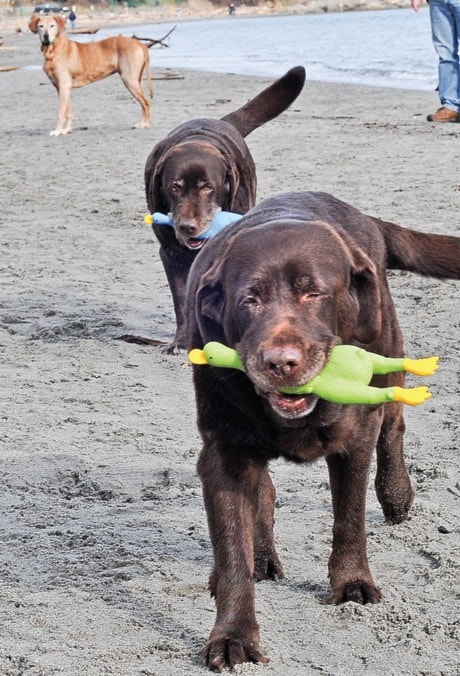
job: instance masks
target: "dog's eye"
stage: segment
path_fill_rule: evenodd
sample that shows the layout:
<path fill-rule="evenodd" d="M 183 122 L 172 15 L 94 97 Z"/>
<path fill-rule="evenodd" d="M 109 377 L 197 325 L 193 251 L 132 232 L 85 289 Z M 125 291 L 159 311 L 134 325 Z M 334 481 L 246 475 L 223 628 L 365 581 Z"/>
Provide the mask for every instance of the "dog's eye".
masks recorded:
<path fill-rule="evenodd" d="M 300 277 L 296 279 L 294 284 L 294 288 L 296 295 L 300 302 L 308 302 L 324 294 L 322 291 L 314 280 L 309 277 L 305 276 L 306 277 Z"/>
<path fill-rule="evenodd" d="M 179 186 L 176 184 L 172 184 L 171 186 L 170 184 L 169 190 L 170 192 L 175 194 L 176 193 L 179 191 Z"/>
<path fill-rule="evenodd" d="M 300 302 L 303 303 L 310 302 L 324 295 L 322 292 L 316 289 L 312 289 L 305 292 L 301 293 L 300 298 Z"/>
<path fill-rule="evenodd" d="M 201 185 L 199 189 L 200 189 L 200 192 L 207 193 L 209 193 L 213 191 L 213 187 L 211 185 L 207 184 L 203 185 Z"/>
<path fill-rule="evenodd" d="M 259 303 L 258 299 L 254 296 L 246 296 L 239 302 L 239 306 L 243 308 L 244 309 L 254 309 L 258 307 Z"/>

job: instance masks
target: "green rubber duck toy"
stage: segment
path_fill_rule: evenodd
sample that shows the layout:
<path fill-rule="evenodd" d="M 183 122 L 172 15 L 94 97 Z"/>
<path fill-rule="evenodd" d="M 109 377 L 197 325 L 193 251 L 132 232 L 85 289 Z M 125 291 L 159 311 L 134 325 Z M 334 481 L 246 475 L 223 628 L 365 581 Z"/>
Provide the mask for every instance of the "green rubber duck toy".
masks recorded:
<path fill-rule="evenodd" d="M 411 405 L 419 405 L 432 396 L 426 386 L 411 388 L 393 387 L 381 388 L 369 386 L 373 375 L 404 371 L 423 376 L 432 375 L 438 368 L 438 356 L 420 359 L 398 358 L 388 358 L 351 345 L 338 345 L 332 349 L 330 358 L 320 373 L 312 381 L 297 387 L 284 387 L 279 390 L 287 394 L 313 394 L 327 401 L 340 404 L 377 404 L 395 401 Z M 236 350 L 217 342 L 208 342 L 202 350 L 196 348 L 189 353 L 189 360 L 194 364 L 207 364 L 217 367 L 238 369 L 244 372 L 244 368 Z"/>

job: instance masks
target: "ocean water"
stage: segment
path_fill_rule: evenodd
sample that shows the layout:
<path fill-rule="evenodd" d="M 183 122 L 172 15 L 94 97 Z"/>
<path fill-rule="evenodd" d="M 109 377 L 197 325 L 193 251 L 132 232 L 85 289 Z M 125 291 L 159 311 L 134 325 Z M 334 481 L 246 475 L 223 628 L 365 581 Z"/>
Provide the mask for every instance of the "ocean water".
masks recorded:
<path fill-rule="evenodd" d="M 158 68 L 185 68 L 220 72 L 277 77 L 294 65 L 305 65 L 308 80 L 354 83 L 377 86 L 426 90 L 434 90 L 437 83 L 437 58 L 432 45 L 428 10 L 424 8 L 417 13 L 410 8 L 398 10 L 343 12 L 300 16 L 234 17 L 174 23 L 149 24 L 99 31 L 97 38 L 121 33 L 159 39 L 177 25 L 169 40 L 169 48 L 151 48 L 151 62 Z"/>

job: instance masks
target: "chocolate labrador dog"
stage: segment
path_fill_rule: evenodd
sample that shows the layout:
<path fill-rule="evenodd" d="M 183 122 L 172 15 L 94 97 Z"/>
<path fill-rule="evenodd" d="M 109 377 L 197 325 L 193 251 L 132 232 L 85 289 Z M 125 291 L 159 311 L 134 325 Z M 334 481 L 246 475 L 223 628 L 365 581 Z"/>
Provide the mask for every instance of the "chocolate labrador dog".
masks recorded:
<path fill-rule="evenodd" d="M 244 662 L 266 662 L 260 646 L 254 598 L 254 580 L 283 578 L 283 569 L 275 547 L 273 531 L 275 491 L 267 469 L 270 459 L 281 457 L 303 464 L 324 456 L 329 470 L 334 520 L 332 551 L 329 561 L 330 592 L 325 603 L 378 603 L 382 594 L 373 579 L 366 556 L 365 497 L 373 448 L 377 449 L 376 493 L 387 521 L 397 524 L 407 518 L 415 494 L 403 458 L 404 421 L 401 402 L 376 405 L 339 405 L 322 400 L 311 394 L 282 395 L 280 387 L 296 387 L 313 379 L 322 370 L 336 344 L 355 344 L 380 355 L 398 357 L 403 355 L 403 341 L 386 277 L 388 267 L 441 278 L 460 279 L 460 238 L 444 235 L 424 234 L 362 214 L 358 210 L 324 193 L 287 193 L 262 202 L 238 222 L 211 240 L 191 268 L 187 294 L 188 348 L 200 348 L 211 340 L 236 348 L 246 371 L 203 366 L 193 366 L 199 426 L 204 444 L 198 462 L 214 555 L 214 567 L 209 584 L 217 606 L 217 618 L 204 653 L 209 669 L 219 671 Z M 403 385 L 403 373 L 375 376 L 371 384 L 381 387 Z"/>
<path fill-rule="evenodd" d="M 176 353 L 185 347 L 183 311 L 187 275 L 193 261 L 206 240 L 197 237 L 209 228 L 213 216 L 221 210 L 244 214 L 255 204 L 256 190 L 256 172 L 254 162 L 244 139 L 250 132 L 279 115 L 298 97 L 305 83 L 305 69 L 299 66 L 291 69 L 283 76 L 242 107 L 220 119 L 197 119 L 189 121 L 176 128 L 153 149 L 146 162 L 145 171 L 145 184 L 148 207 L 152 214 L 156 211 L 171 214 L 175 228 L 153 224 L 153 230 L 160 243 L 160 256 L 163 263 L 173 298 L 177 328 L 175 338 L 166 351 Z"/>

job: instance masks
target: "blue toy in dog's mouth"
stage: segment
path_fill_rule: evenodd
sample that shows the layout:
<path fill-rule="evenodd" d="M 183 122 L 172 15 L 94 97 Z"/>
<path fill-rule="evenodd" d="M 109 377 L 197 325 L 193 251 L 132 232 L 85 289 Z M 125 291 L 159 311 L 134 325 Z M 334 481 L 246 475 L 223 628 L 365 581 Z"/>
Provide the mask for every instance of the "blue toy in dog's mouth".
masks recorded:
<path fill-rule="evenodd" d="M 209 239 L 217 234 L 226 227 L 231 224 L 242 218 L 243 215 L 224 211 L 219 211 L 213 218 L 209 228 L 203 233 L 197 236 L 196 239 Z M 156 211 L 153 215 L 147 214 L 144 218 L 144 222 L 148 224 L 166 225 L 167 226 L 174 227 L 172 219 L 169 214 L 164 214 Z"/>

